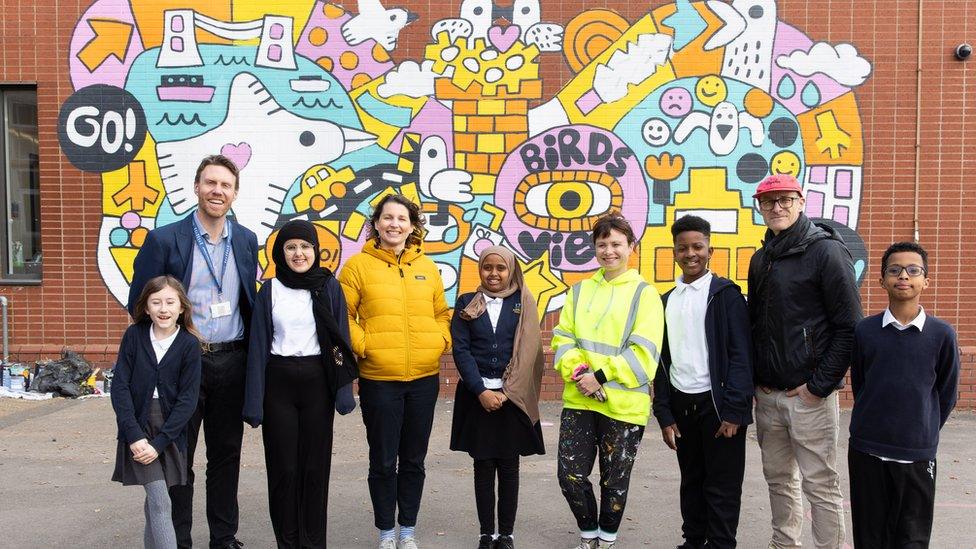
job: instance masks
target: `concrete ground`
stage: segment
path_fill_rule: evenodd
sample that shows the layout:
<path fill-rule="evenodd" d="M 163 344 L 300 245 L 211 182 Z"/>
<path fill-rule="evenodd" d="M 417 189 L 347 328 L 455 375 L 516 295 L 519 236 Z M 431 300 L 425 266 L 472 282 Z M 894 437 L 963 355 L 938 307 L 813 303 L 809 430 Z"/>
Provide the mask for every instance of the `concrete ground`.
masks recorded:
<path fill-rule="evenodd" d="M 142 539 L 142 490 L 110 482 L 115 450 L 115 419 L 108 399 L 25 402 L 2 399 L 0 407 L 0 547 L 139 547 Z M 452 403 L 442 400 L 438 404 L 427 464 L 428 475 L 417 535 L 423 548 L 474 548 L 478 529 L 473 495 L 471 465 L 467 455 L 447 450 Z M 673 547 L 681 542 L 677 467 L 674 455 L 660 440 L 659 430 L 654 426 L 647 430 L 633 474 L 629 501 L 618 547 Z M 940 448 L 935 522 L 932 543 L 933 548 L 976 548 L 973 522 L 976 517 L 976 414 L 957 412 L 944 429 Z M 519 547 L 534 549 L 567 548 L 576 545 L 576 527 L 555 480 L 559 403 L 543 404 L 544 433 L 549 454 L 522 460 L 520 505 L 515 537 Z M 329 547 L 373 548 L 375 536 L 366 482 L 367 447 L 358 409 L 350 416 L 337 418 L 330 498 Z M 268 516 L 266 482 L 260 431 L 247 428 L 240 485 L 241 525 L 239 536 L 249 548 L 273 547 L 274 541 Z M 739 540 L 741 548 L 765 548 L 770 535 L 768 500 L 754 433 L 750 428 Z M 206 547 L 207 532 L 204 514 L 203 473 L 198 473 L 194 536 L 198 547 Z M 839 463 L 845 495 L 848 491 L 846 458 Z M 808 512 L 803 543 L 811 547 Z M 850 413 L 843 413 L 844 434 Z M 847 456 L 845 441 L 840 456 Z M 196 461 L 201 464 L 202 447 Z M 850 514 L 847 518 L 849 540 Z"/>

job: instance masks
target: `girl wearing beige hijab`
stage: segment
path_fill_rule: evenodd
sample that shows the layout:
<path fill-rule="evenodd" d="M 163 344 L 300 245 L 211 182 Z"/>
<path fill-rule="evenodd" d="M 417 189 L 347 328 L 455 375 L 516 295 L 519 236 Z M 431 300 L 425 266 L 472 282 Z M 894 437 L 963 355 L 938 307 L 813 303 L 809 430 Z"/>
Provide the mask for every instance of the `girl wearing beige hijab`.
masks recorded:
<path fill-rule="evenodd" d="M 480 284 L 475 292 L 463 294 L 458 298 L 451 324 L 454 362 L 462 379 L 456 390 L 450 449 L 467 452 L 473 458 L 475 493 L 480 525 L 479 549 L 508 549 L 514 547 L 513 532 L 518 499 L 519 457 L 545 453 L 539 418 L 538 402 L 543 370 L 540 324 L 535 302 L 525 283 L 513 252 L 503 247 L 493 246 L 482 251 L 479 261 Z M 496 505 L 494 486 L 498 478 L 498 527 L 496 531 L 494 513 Z"/>

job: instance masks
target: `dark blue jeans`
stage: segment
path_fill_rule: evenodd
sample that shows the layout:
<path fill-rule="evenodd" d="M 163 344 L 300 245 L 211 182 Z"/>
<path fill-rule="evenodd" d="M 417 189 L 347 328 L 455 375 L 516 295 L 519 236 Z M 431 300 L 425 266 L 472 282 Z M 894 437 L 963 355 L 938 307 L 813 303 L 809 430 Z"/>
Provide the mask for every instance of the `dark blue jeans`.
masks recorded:
<path fill-rule="evenodd" d="M 369 463 L 368 484 L 374 512 L 374 522 L 377 529 L 385 530 L 395 528 L 394 515 L 399 508 L 397 522 L 403 526 L 415 526 L 425 480 L 425 461 L 439 386 L 438 374 L 407 382 L 359 379 L 359 391 L 361 408 L 369 446 Z"/>
<path fill-rule="evenodd" d="M 206 509 L 211 547 L 221 547 L 236 538 L 239 520 L 238 489 L 243 431 L 242 411 L 243 411 L 246 352 L 242 350 L 231 350 L 203 354 L 201 384 L 197 409 L 188 423 L 187 473 L 188 484 L 170 487 L 173 521 L 179 548 L 187 548 L 192 546 L 191 534 L 194 472 L 192 466 L 200 428 L 203 423 L 206 446 Z"/>

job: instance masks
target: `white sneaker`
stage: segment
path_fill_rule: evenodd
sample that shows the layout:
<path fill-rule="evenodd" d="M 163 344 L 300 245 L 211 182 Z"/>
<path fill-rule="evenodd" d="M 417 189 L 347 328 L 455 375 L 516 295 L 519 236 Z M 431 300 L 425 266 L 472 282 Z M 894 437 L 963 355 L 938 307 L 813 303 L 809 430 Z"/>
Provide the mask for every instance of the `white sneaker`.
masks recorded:
<path fill-rule="evenodd" d="M 599 545 L 599 540 L 596 538 L 589 539 L 585 538 L 580 538 L 580 542 L 578 546 L 577 546 L 572 549 L 598 549 Z"/>
<path fill-rule="evenodd" d="M 395 538 L 387 538 L 379 541 L 378 549 L 397 549 L 397 544 Z"/>
<path fill-rule="evenodd" d="M 615 546 L 615 541 L 607 541 L 600 539 L 598 539 L 598 543 L 597 547 L 600 549 L 613 549 Z"/>
<path fill-rule="evenodd" d="M 419 549 L 415 538 L 411 537 L 406 537 L 399 540 L 397 547 L 397 549 Z"/>

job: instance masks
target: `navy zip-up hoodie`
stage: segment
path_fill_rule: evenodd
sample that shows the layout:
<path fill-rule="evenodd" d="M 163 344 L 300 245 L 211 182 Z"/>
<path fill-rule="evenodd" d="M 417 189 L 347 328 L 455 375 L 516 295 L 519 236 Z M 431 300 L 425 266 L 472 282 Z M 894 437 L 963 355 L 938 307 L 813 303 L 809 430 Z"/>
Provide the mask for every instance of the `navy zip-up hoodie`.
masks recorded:
<path fill-rule="evenodd" d="M 754 394 L 751 339 L 748 310 L 740 288 L 729 279 L 713 274 L 709 289 L 705 319 L 705 326 L 711 384 L 712 401 L 719 419 L 738 425 L 752 424 L 752 405 Z M 665 329 L 659 368 L 654 381 L 653 412 L 662 428 L 675 423 L 670 403 L 670 369 L 672 362 L 667 336 L 667 329 Z M 665 308 L 673 288 L 662 296 Z"/>

